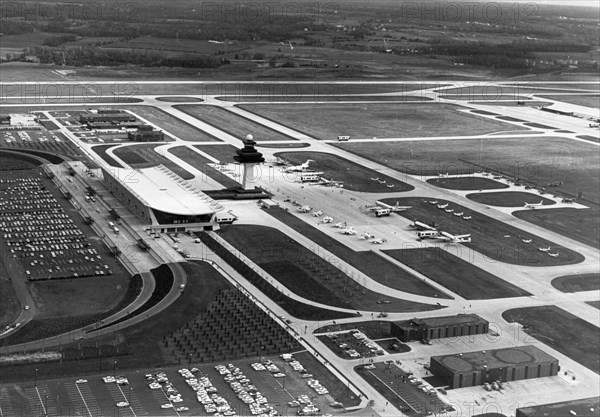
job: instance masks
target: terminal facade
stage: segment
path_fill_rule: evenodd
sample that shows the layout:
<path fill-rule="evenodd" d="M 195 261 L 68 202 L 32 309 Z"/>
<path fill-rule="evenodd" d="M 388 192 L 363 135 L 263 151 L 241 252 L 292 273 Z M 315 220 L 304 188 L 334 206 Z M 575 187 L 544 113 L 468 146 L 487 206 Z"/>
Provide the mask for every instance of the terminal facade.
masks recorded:
<path fill-rule="evenodd" d="M 425 340 L 481 334 L 485 334 L 488 332 L 489 322 L 475 314 L 459 314 L 457 315 L 419 319 L 417 318 L 409 320 L 394 322 L 392 323 L 391 332 L 393 336 L 404 342 L 409 342 L 415 340 Z"/>

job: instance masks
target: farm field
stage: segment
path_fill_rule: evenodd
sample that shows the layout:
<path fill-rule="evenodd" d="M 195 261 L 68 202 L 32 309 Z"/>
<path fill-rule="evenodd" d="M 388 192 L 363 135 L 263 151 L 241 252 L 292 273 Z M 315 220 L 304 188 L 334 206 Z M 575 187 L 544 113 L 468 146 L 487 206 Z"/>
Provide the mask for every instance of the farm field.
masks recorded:
<path fill-rule="evenodd" d="M 582 274 L 563 276 L 555 278 L 551 281 L 552 286 L 563 292 L 569 293 L 574 292 L 596 290 L 596 291 L 600 290 L 600 273 L 591 273 L 589 274 Z"/>
<path fill-rule="evenodd" d="M 537 203 L 541 202 L 545 205 L 551 205 L 556 204 L 554 200 L 547 199 L 542 196 L 528 192 L 510 191 L 505 192 L 498 192 L 478 193 L 468 194 L 466 197 L 479 203 L 492 206 L 507 207 L 523 207 L 527 203 Z"/>
<path fill-rule="evenodd" d="M 502 139 L 490 137 L 486 139 L 430 141 L 411 141 L 399 143 L 347 143 L 333 145 L 402 172 L 411 174 L 429 176 L 441 173 L 458 174 L 468 174 L 476 170 L 484 170 L 519 178 L 523 181 L 545 187 L 548 182 L 563 181 L 553 191 L 569 196 L 575 196 L 581 191 L 585 199 L 600 203 L 600 157 L 596 146 L 558 137 Z"/>
<path fill-rule="evenodd" d="M 597 353 L 597 327 L 556 306 L 537 307 L 523 308 L 508 310 L 502 314 L 503 318 L 509 322 L 516 322 L 528 327 L 522 330 L 545 344 L 562 353 L 596 373 L 600 373 L 600 358 Z"/>
<path fill-rule="evenodd" d="M 274 154 L 295 166 L 304 163 L 307 159 L 315 160 L 309 166 L 311 170 L 322 172 L 325 178 L 343 182 L 344 188 L 350 190 L 362 192 L 377 193 L 384 193 L 410 191 L 415 187 L 395 179 L 333 154 L 319 152 L 301 151 L 296 152 L 284 152 Z M 290 180 L 295 179 L 298 175 L 294 173 L 285 174 Z M 378 178 L 386 183 L 371 180 L 371 178 Z"/>
<path fill-rule="evenodd" d="M 436 178 L 427 180 L 428 183 L 436 186 L 442 188 L 460 190 L 484 190 L 509 188 L 509 185 L 487 178 L 468 176 L 469 177 L 447 178 Z"/>
<path fill-rule="evenodd" d="M 597 205 L 592 204 L 590 209 L 558 208 L 539 210 L 518 210 L 511 213 L 516 217 L 561 234 L 575 240 L 600 249 L 600 210 Z"/>
<path fill-rule="evenodd" d="M 174 135 L 180 139 L 185 141 L 196 142 L 217 142 L 221 140 L 165 112 L 158 108 L 150 106 L 127 106 L 127 109 L 132 111 L 136 114 L 156 125 L 160 128 Z"/>
<path fill-rule="evenodd" d="M 359 310 L 377 310 L 382 308 L 386 311 L 417 311 L 422 308 L 427 309 L 427 305 L 393 298 L 366 289 L 353 280 L 343 271 L 331 265 L 319 256 L 275 229 L 262 226 L 239 225 L 235 227 L 222 228 L 218 234 L 239 250 L 245 249 L 243 253 L 289 290 L 300 296 L 316 302 L 333 306 Z M 389 300 L 390 304 L 381 304 L 376 302 L 383 299 Z"/>
<path fill-rule="evenodd" d="M 425 283 L 420 279 L 370 251 L 356 252 L 297 217 L 279 208 L 272 208 L 264 212 L 266 212 L 325 249 L 376 281 L 391 288 L 415 294 L 443 298 L 449 297 Z"/>
<path fill-rule="evenodd" d="M 295 139 L 245 118 L 218 107 L 207 105 L 176 105 L 175 108 L 210 125 L 242 140 L 249 134 L 253 135 L 255 141 L 259 142 L 264 141 L 295 140 Z"/>
<path fill-rule="evenodd" d="M 471 216 L 471 220 L 465 220 L 460 216 L 456 216 L 442 209 L 438 209 L 437 205 L 418 197 L 409 198 L 387 198 L 382 200 L 385 204 L 394 205 L 397 201 L 401 205 L 411 205 L 411 209 L 398 213 L 403 217 L 413 220 L 417 219 L 428 222 L 435 222 L 438 229 L 455 235 L 466 234 L 471 234 L 472 243 L 464 243 L 463 246 L 470 248 L 493 260 L 514 264 L 528 266 L 545 266 L 574 264 L 584 261 L 584 256 L 570 249 L 562 247 L 516 228 L 506 223 L 499 221 L 473 210 L 439 199 L 437 204 L 449 203 L 448 209 L 452 209 L 456 212 L 463 212 L 465 216 Z M 559 253 L 559 257 L 551 257 L 546 253 L 538 251 L 538 247 L 551 247 L 553 251 Z M 523 239 L 533 239 L 530 244 L 523 243 Z"/>
<path fill-rule="evenodd" d="M 532 295 L 531 294 L 496 276 L 473 265 L 469 262 L 440 247 L 415 249 L 385 250 L 384 252 L 406 265 L 412 268 L 464 298 L 471 300 L 480 299 L 507 298 Z"/>
<path fill-rule="evenodd" d="M 325 103 L 323 104 L 280 104 L 276 105 L 262 104 L 247 104 L 237 106 L 243 109 L 252 112 L 321 140 L 335 139 L 339 135 L 348 135 L 352 138 L 382 138 L 465 135 L 489 134 L 497 131 L 520 130 L 519 126 L 509 125 L 500 121 L 480 117 L 461 111 L 459 106 L 426 103 L 386 104 L 345 104 Z M 404 142 L 397 146 L 407 147 Z M 367 147 L 372 144 L 362 144 Z"/>

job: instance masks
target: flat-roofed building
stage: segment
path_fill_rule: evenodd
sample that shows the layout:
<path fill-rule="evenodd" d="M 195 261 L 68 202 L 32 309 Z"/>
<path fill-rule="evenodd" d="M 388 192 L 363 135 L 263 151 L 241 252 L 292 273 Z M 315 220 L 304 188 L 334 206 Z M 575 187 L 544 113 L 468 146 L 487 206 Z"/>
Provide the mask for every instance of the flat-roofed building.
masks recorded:
<path fill-rule="evenodd" d="M 121 168 L 102 169 L 105 184 L 110 191 L 126 206 L 150 227 L 155 230 L 162 232 L 176 232 L 210 230 L 218 230 L 219 224 L 216 213 L 224 208 L 205 194 L 199 189 L 188 181 L 184 180 L 172 171 L 162 165 L 154 167 L 134 170 Z"/>
<path fill-rule="evenodd" d="M 516 413 L 516 417 L 554 417 L 577 416 L 595 416 L 599 415 L 600 409 L 600 400 L 597 396 L 591 398 L 541 405 L 526 407 L 517 409 Z"/>
<path fill-rule="evenodd" d="M 559 368 L 559 363 L 557 359 L 532 345 L 492 350 L 461 353 L 430 357 L 430 371 L 452 388 L 460 388 L 481 385 L 487 382 L 501 381 L 505 382 L 557 375 Z"/>
<path fill-rule="evenodd" d="M 475 314 L 457 314 L 459 315 L 424 318 L 416 318 L 392 323 L 391 332 L 393 336 L 404 342 L 426 339 L 426 340 L 480 334 L 484 334 L 488 332 L 489 322 Z"/>

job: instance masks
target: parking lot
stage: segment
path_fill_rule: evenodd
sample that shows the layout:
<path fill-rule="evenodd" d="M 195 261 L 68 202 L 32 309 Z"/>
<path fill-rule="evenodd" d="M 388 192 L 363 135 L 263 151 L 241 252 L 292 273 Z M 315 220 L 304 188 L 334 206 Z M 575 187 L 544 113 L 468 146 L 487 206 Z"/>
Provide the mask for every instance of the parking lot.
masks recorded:
<path fill-rule="evenodd" d="M 384 349 L 361 332 L 357 330 L 352 330 L 345 332 L 339 332 L 331 333 L 327 335 L 319 336 L 319 339 L 324 342 L 327 346 L 339 356 L 345 359 L 358 359 L 368 357 L 372 357 L 385 354 Z"/>
<path fill-rule="evenodd" d="M 113 368 L 100 375 L 49 381 L 32 380 L 20 385 L 0 385 L 0 407 L 3 416 L 85 416 L 89 417 L 112 416 L 206 416 L 215 414 L 218 409 L 224 415 L 296 415 L 299 410 L 319 410 L 318 415 L 332 413 L 340 406 L 310 373 L 311 369 L 302 369 L 302 364 L 290 357 L 271 356 L 262 358 L 251 358 L 229 362 L 197 365 L 187 364 L 177 367 L 121 372 L 116 362 Z"/>
<path fill-rule="evenodd" d="M 0 146 L 4 147 L 20 149 L 32 149 L 58 153 L 72 156 L 81 155 L 76 147 L 62 133 L 48 130 L 40 125 L 39 127 L 18 129 L 4 129 L 0 130 Z"/>

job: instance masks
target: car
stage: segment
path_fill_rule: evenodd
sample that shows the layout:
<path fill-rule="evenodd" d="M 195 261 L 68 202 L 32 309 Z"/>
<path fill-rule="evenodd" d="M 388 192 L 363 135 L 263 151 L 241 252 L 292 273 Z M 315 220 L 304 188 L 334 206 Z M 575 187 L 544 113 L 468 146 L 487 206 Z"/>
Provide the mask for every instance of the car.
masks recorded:
<path fill-rule="evenodd" d="M 77 385 L 78 384 L 82 383 L 86 383 L 89 382 L 85 379 L 80 379 L 76 380 Z"/>
<path fill-rule="evenodd" d="M 25 305 L 24 308 L 24 310 L 28 310 L 31 308 L 27 305 Z"/>
<path fill-rule="evenodd" d="M 182 407 L 177 407 L 175 410 L 178 412 L 189 411 L 189 407 L 181 406 Z"/>
<path fill-rule="evenodd" d="M 173 404 L 169 403 L 165 404 L 161 404 L 163 405 L 159 406 L 163 409 L 169 409 L 174 407 Z"/>
<path fill-rule="evenodd" d="M 130 406 L 129 405 L 129 403 L 124 401 L 116 403 L 116 406 L 121 408 L 126 407 Z"/>

